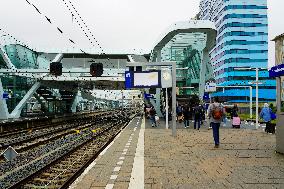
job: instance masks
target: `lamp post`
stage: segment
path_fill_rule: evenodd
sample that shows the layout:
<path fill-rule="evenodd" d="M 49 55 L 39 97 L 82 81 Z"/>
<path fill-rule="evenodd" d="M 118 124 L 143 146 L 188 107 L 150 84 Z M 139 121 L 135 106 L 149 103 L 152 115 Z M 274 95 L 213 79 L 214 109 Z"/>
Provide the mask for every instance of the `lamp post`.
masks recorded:
<path fill-rule="evenodd" d="M 258 86 L 259 82 L 258 84 L 259 76 L 258 74 L 259 68 L 256 68 L 256 83 L 255 81 L 256 85 L 256 128 L 258 129 L 259 124 L 258 121 L 259 123 L 258 112 L 259 107 L 258 104 L 258 99 L 259 101 L 258 96 L 259 98 L 258 90 Z"/>
<path fill-rule="evenodd" d="M 255 84 L 256 86 L 256 129 L 258 129 L 259 125 L 259 117 L 258 112 L 259 106 L 258 102 L 259 104 L 259 84 L 264 84 L 261 82 L 259 82 L 259 70 L 266 70 L 266 68 L 249 68 L 243 67 L 241 68 L 233 68 L 236 70 L 255 70 L 256 72 L 256 80 L 253 82 L 249 82 L 249 84 Z"/>

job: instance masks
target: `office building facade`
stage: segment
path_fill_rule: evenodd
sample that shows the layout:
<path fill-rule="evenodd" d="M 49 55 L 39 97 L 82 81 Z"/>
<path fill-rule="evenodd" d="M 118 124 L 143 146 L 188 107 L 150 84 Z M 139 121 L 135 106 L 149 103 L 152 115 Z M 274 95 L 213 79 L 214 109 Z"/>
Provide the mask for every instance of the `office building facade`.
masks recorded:
<path fill-rule="evenodd" d="M 266 68 L 266 70 L 259 71 L 259 80 L 263 83 L 259 85 L 259 101 L 275 101 L 276 95 L 276 85 L 275 80 L 269 78 L 269 75 L 267 70 L 268 64 L 268 29 L 267 6 L 267 0 L 252 0 L 248 1 L 240 0 L 202 0 L 200 3 L 200 8 L 199 19 L 204 20 L 209 20 L 215 23 L 217 30 L 216 46 L 210 53 L 211 62 L 213 66 L 216 83 L 220 86 L 255 86 L 252 82 L 256 81 L 256 73 L 255 68 Z M 250 93 L 248 88 L 235 88 L 231 88 L 221 89 L 214 94 L 214 96 L 220 96 L 224 101 L 239 102 L 248 102 Z M 255 89 L 253 92 L 253 99 L 255 99 Z"/>

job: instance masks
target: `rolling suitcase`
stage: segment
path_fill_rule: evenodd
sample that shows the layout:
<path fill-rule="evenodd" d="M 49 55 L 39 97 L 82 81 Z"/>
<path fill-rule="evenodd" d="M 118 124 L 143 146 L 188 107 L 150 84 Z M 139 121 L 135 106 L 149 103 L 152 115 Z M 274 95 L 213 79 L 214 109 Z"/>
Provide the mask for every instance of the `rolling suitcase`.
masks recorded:
<path fill-rule="evenodd" d="M 240 128 L 240 126 L 241 122 L 240 117 L 233 117 L 232 124 L 233 128 Z"/>

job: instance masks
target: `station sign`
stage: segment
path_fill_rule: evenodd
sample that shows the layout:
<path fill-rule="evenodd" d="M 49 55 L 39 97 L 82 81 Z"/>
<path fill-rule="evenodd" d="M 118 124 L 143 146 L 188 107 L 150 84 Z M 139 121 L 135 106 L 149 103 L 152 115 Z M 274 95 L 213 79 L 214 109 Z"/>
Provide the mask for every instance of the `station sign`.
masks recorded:
<path fill-rule="evenodd" d="M 205 88 L 205 92 L 208 92 L 206 93 L 211 92 L 216 92 L 217 88 L 217 87 L 216 83 L 212 82 L 208 82 L 210 83 L 206 83 Z"/>
<path fill-rule="evenodd" d="M 275 66 L 270 69 L 269 72 L 269 77 L 273 78 L 276 77 L 284 76 L 284 64 L 280 64 L 280 65 Z"/>
<path fill-rule="evenodd" d="M 144 95 L 145 99 L 149 99 L 154 98 L 154 95 L 145 93 Z"/>
<path fill-rule="evenodd" d="M 3 99 L 9 99 L 10 97 L 9 93 L 5 92 L 4 92 L 2 96 Z"/>
<path fill-rule="evenodd" d="M 129 71 L 125 71 L 125 88 L 127 89 L 131 89 L 132 88 L 133 78 L 133 72 Z"/>

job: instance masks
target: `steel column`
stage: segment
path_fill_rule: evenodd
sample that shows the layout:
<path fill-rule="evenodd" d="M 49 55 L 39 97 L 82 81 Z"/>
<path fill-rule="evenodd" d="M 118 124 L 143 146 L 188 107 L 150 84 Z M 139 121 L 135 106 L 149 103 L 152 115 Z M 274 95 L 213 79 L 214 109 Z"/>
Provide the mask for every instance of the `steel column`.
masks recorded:
<path fill-rule="evenodd" d="M 176 63 L 175 61 L 172 65 L 172 113 L 173 111 L 172 116 L 172 134 L 175 138 L 177 134 L 176 131 Z"/>
<path fill-rule="evenodd" d="M 258 110 L 259 105 L 258 102 L 258 95 L 259 97 L 258 90 L 258 83 L 259 77 L 258 73 L 259 69 L 257 67 L 256 69 L 256 129 L 258 129 L 259 125 L 259 120 L 258 116 L 259 118 L 258 113 L 259 115 Z"/>
<path fill-rule="evenodd" d="M 40 86 L 41 83 L 40 82 L 36 82 L 23 98 L 15 108 L 10 115 L 10 118 L 19 118 L 22 110 L 25 105 L 27 102 L 33 95 Z"/>

